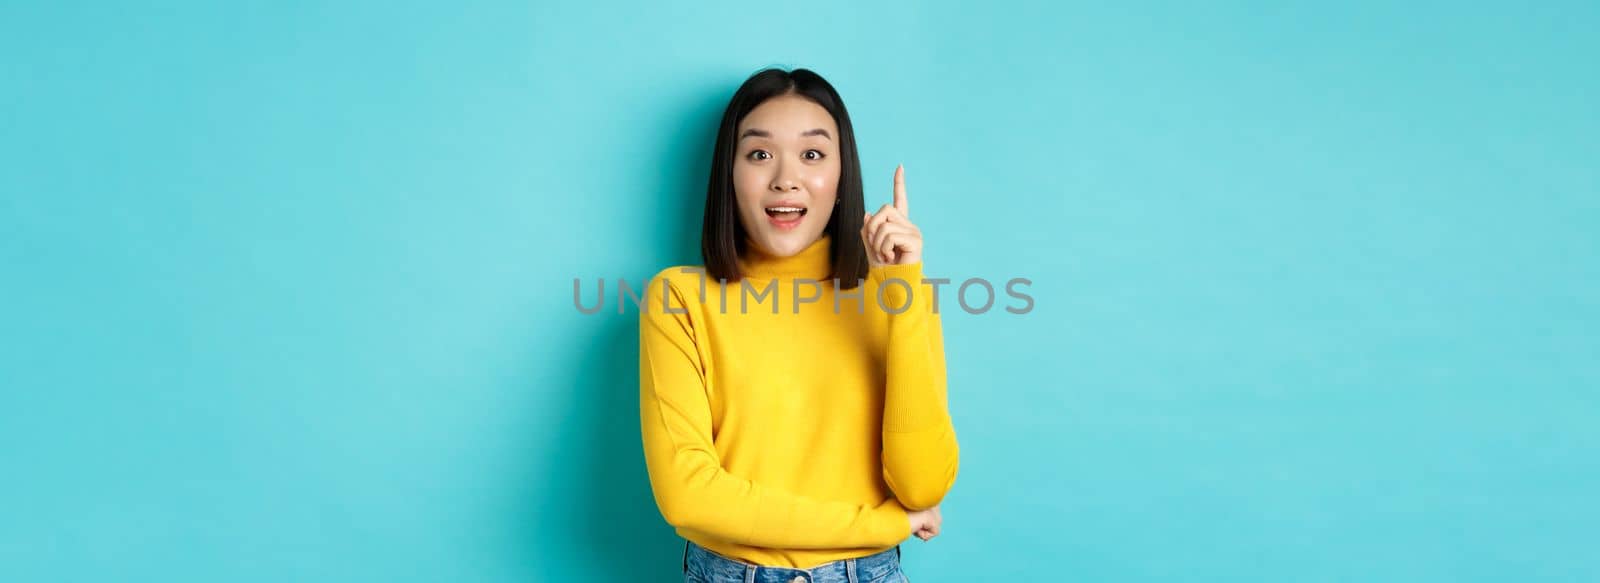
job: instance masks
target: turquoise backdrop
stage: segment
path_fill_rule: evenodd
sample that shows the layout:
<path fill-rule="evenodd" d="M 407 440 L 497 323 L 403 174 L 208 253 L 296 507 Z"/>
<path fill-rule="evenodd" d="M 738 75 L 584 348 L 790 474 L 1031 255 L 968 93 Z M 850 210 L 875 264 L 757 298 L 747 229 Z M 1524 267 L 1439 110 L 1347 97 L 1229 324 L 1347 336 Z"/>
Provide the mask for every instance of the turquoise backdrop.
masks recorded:
<path fill-rule="evenodd" d="M 888 201 L 893 166 L 905 163 L 914 217 L 926 233 L 928 270 L 953 278 L 1032 279 L 1033 312 L 946 316 L 951 400 L 964 458 L 939 539 L 904 545 L 912 581 L 1600 581 L 1600 177 L 1600 6 L 1592 2 L 1133 2 L 1104 7 L 1063 3 L 49 2 L 0 3 L 0 581 L 203 581 L 673 581 L 681 546 L 652 503 L 638 442 L 636 313 L 582 315 L 573 306 L 573 278 L 641 281 L 664 265 L 693 262 L 714 123 L 743 77 L 767 65 L 815 68 L 838 86 L 856 121 L 870 201 Z"/>

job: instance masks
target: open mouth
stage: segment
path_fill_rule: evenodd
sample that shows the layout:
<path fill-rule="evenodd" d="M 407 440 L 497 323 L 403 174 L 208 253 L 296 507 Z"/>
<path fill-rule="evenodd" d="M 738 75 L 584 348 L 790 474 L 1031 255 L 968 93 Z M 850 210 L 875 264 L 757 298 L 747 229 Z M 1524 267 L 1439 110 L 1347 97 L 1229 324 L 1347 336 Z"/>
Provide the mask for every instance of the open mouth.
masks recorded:
<path fill-rule="evenodd" d="M 765 208 L 765 213 L 776 222 L 785 223 L 793 222 L 797 221 L 806 214 L 807 208 L 799 206 L 783 205 L 781 206 L 770 206 Z"/>

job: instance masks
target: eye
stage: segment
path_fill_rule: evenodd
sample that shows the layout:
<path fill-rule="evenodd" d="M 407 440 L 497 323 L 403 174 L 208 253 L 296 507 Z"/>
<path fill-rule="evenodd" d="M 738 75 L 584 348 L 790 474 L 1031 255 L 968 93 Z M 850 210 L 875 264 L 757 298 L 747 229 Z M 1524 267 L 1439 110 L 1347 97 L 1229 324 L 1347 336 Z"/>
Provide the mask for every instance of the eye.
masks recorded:
<path fill-rule="evenodd" d="M 771 154 L 763 150 L 754 150 L 747 154 L 747 158 L 754 160 L 763 160 L 771 158 Z"/>
<path fill-rule="evenodd" d="M 803 155 L 803 158 L 807 160 L 819 160 L 825 157 L 825 154 L 820 151 L 815 149 L 811 149 L 806 151 Z"/>

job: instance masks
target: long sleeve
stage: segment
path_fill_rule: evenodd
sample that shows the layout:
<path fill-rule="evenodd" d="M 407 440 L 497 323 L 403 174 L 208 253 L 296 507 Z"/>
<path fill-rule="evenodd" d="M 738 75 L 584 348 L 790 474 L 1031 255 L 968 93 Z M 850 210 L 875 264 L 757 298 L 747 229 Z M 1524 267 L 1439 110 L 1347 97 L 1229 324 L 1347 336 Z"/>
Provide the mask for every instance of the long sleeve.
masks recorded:
<path fill-rule="evenodd" d="M 664 518 L 673 526 L 739 544 L 770 548 L 801 549 L 883 547 L 899 543 L 911 534 L 905 508 L 893 496 L 876 506 L 807 498 L 773 487 L 767 487 L 731 473 L 721 465 L 713 440 L 713 418 L 704 375 L 705 368 L 697 343 L 691 309 L 684 313 L 667 313 L 686 311 L 685 294 L 664 275 L 657 275 L 647 287 L 647 298 L 640 316 L 640 418 L 646 464 L 655 499 Z"/>
<path fill-rule="evenodd" d="M 883 478 L 905 508 L 917 510 L 937 505 L 953 485 L 958 471 L 959 450 L 947 402 L 947 385 L 941 319 L 933 310 L 933 285 L 923 283 L 922 262 L 912 264 L 880 266 L 869 269 L 869 293 L 876 295 L 882 286 L 883 309 L 890 312 L 887 345 L 882 457 Z"/>

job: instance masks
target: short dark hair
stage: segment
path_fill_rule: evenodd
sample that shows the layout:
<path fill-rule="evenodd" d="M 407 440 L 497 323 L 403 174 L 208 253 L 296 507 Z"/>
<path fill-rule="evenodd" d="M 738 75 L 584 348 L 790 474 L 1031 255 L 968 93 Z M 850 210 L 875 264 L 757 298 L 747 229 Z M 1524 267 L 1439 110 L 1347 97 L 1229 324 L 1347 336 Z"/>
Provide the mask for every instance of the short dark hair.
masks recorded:
<path fill-rule="evenodd" d="M 837 124 L 840 167 L 837 194 L 838 200 L 824 232 L 831 237 L 831 278 L 837 278 L 842 289 L 854 289 L 868 273 L 866 252 L 859 235 L 865 212 L 859 159 L 852 125 L 844 104 L 832 85 L 817 73 L 803 68 L 787 71 L 777 68 L 768 68 L 753 74 L 734 93 L 722 117 L 714 148 L 702 230 L 701 254 L 710 278 L 734 281 L 741 279 L 738 259 L 746 252 L 745 229 L 740 221 L 733 180 L 738 125 L 748 113 L 767 100 L 784 95 L 797 95 L 816 103 L 829 113 Z"/>

